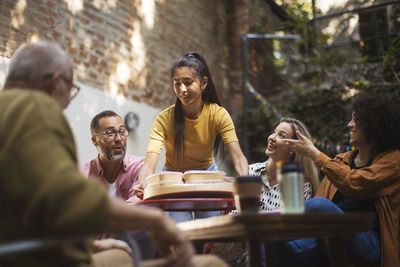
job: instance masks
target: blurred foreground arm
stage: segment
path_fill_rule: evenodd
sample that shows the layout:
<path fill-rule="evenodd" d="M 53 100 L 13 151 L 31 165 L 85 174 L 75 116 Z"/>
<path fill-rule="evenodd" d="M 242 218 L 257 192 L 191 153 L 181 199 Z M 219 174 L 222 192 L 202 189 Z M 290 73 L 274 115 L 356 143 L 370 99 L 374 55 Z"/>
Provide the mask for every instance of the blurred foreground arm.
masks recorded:
<path fill-rule="evenodd" d="M 194 254 L 194 249 L 192 244 L 180 230 L 176 227 L 176 222 L 167 216 L 160 210 L 148 207 L 144 208 L 133 205 L 129 205 L 117 199 L 110 199 L 110 216 L 107 225 L 106 231 L 113 232 L 120 232 L 128 229 L 133 230 L 145 229 L 149 231 L 152 237 L 154 243 L 160 252 L 168 253 L 171 247 L 174 247 L 175 252 L 167 256 L 168 266 L 190 266 L 191 259 Z"/>

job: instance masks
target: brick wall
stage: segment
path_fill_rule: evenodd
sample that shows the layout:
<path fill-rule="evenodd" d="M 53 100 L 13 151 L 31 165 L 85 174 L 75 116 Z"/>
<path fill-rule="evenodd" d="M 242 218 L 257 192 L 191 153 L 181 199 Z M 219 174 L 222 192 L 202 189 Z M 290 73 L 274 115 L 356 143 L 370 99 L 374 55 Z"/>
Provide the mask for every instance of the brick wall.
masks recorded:
<path fill-rule="evenodd" d="M 252 14 L 249 18 L 250 30 L 251 32 L 255 32 L 259 31 L 260 26 L 262 26 L 266 32 L 273 32 L 284 29 L 284 24 L 281 18 L 280 18 L 272 11 L 271 7 L 268 3 L 268 1 L 262 0 L 249 0 L 249 14 Z"/>
<path fill-rule="evenodd" d="M 249 27 L 248 20 L 249 16 L 247 3 L 243 0 L 234 0 L 227 6 L 228 22 L 227 34 L 228 42 L 228 52 L 229 56 L 227 62 L 229 66 L 228 74 L 229 88 L 229 93 L 228 100 L 231 105 L 230 113 L 235 118 L 237 118 L 241 111 L 242 103 L 242 61 L 241 36 L 249 32 Z"/>
<path fill-rule="evenodd" d="M 229 89 L 231 93 L 229 99 L 232 107 L 229 111 L 234 118 L 238 118 L 241 112 L 242 100 L 242 61 L 241 38 L 245 33 L 272 33 L 283 29 L 284 25 L 281 19 L 271 10 L 270 1 L 262 0 L 232 0 L 227 8 L 228 18 L 228 41 L 229 55 L 228 62 L 229 66 L 228 77 L 230 86 Z M 249 69 L 249 80 L 258 88 L 264 88 L 272 82 L 271 59 L 270 61 L 271 51 L 271 45 L 263 41 L 250 41 L 248 54 L 249 56 L 249 62 L 247 62 Z"/>
<path fill-rule="evenodd" d="M 187 51 L 198 51 L 204 54 L 210 65 L 218 87 L 222 87 L 221 76 L 224 76 L 223 62 L 224 58 L 225 10 L 223 1 L 149 1 L 119 1 L 83 1 L 82 6 L 72 6 L 66 1 L 39 0 L 27 1 L 15 1 L 3 0 L 1 4 L 1 38 L 0 55 L 10 57 L 17 47 L 35 34 L 40 38 L 54 40 L 67 49 L 75 64 L 76 79 L 82 82 L 104 90 L 116 90 L 130 98 L 140 102 L 145 102 L 153 106 L 164 106 L 172 102 L 174 98 L 170 85 L 169 69 L 174 61 Z"/>
<path fill-rule="evenodd" d="M 268 24 L 275 23 L 266 0 L 259 0 L 153 0 L 118 0 L 77 1 L 63 0 L 1 0 L 0 5 L 0 56 L 10 57 L 18 46 L 36 36 L 42 39 L 55 40 L 67 50 L 73 60 L 76 80 L 99 89 L 121 94 L 130 99 L 159 108 L 163 108 L 174 102 L 175 97 L 170 84 L 170 67 L 178 57 L 189 51 L 199 51 L 207 60 L 219 94 L 227 108 L 231 111 L 234 118 L 240 113 L 241 99 L 241 36 L 250 31 L 250 25 L 257 23 Z"/>

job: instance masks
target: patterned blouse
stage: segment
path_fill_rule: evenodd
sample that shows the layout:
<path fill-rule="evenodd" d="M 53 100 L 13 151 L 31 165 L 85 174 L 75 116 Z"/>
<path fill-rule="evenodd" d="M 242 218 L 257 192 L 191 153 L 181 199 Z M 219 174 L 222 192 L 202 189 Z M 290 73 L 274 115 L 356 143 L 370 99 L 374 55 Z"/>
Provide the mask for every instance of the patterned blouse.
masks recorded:
<path fill-rule="evenodd" d="M 259 210 L 266 211 L 275 211 L 281 209 L 281 204 L 279 184 L 276 184 L 270 187 L 266 173 L 267 169 L 266 167 L 267 161 L 265 162 L 256 163 L 249 165 L 249 176 L 261 176 L 263 184 L 262 191 L 260 197 L 261 205 Z M 304 184 L 304 199 L 306 200 L 312 198 L 312 187 L 310 182 L 306 181 Z"/>

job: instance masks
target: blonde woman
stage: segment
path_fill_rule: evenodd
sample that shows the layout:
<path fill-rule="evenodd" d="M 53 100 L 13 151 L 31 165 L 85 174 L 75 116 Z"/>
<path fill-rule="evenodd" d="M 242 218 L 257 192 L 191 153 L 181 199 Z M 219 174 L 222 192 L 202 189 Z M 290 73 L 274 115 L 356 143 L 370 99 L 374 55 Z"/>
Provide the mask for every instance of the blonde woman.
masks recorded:
<path fill-rule="evenodd" d="M 318 169 L 316 167 L 313 161 L 309 158 L 295 153 L 283 139 L 290 139 L 297 138 L 295 133 L 298 131 L 311 141 L 311 136 L 306 126 L 299 120 L 292 118 L 285 118 L 277 125 L 273 132 L 268 137 L 267 142 L 267 146 L 265 153 L 269 158 L 264 162 L 251 164 L 249 167 L 249 175 L 254 176 L 261 176 L 263 183 L 262 192 L 260 196 L 261 205 L 260 209 L 266 211 L 280 210 L 280 192 L 277 180 L 277 169 L 276 164 L 279 160 L 283 163 L 291 160 L 296 162 L 302 166 L 304 170 L 305 183 L 304 184 L 304 199 L 310 199 L 316 191 L 319 185 Z"/>
<path fill-rule="evenodd" d="M 263 184 L 260 199 L 260 210 L 265 211 L 277 211 L 281 209 L 280 191 L 277 179 L 277 171 L 276 164 L 279 160 L 283 163 L 291 160 L 296 162 L 303 167 L 305 180 L 304 187 L 304 200 L 311 199 L 319 186 L 318 170 L 315 166 L 313 161 L 309 158 L 295 153 L 284 140 L 296 138 L 296 130 L 301 133 L 307 138 L 311 140 L 311 136 L 306 126 L 299 120 L 292 118 L 285 118 L 277 125 L 273 132 L 268 136 L 265 154 L 269 157 L 267 161 L 251 164 L 249 167 L 249 176 L 261 176 Z M 248 260 L 245 243 L 217 243 L 212 245 L 211 253 L 216 254 L 228 262 L 232 266 L 247 266 Z M 237 213 L 232 211 L 231 214 Z"/>

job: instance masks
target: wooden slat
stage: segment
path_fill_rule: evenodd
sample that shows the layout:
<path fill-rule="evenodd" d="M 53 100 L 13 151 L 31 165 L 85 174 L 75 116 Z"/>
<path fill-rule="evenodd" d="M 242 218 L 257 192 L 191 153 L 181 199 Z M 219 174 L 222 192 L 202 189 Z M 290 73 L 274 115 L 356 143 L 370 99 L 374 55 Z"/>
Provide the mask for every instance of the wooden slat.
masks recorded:
<path fill-rule="evenodd" d="M 206 240 L 210 241 L 215 240 L 244 240 L 250 238 L 256 238 L 264 240 L 282 240 L 309 237 L 334 237 L 339 234 L 343 235 L 371 230 L 373 226 L 374 214 L 336 214 L 316 213 L 314 214 L 288 215 L 281 215 L 277 214 L 271 215 L 263 214 L 227 215 L 179 223 L 178 226 L 193 240 Z"/>

